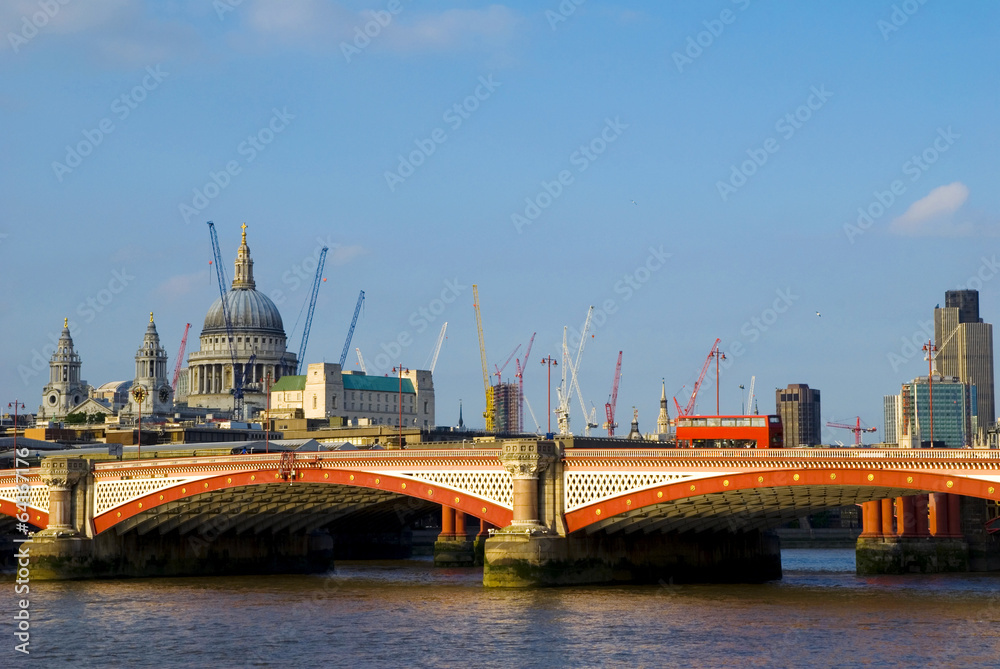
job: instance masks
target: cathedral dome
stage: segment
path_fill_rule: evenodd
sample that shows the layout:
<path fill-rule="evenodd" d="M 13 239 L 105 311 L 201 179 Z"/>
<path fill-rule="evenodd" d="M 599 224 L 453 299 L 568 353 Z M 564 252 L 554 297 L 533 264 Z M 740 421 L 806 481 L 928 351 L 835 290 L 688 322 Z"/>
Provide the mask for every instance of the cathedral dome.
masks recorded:
<path fill-rule="evenodd" d="M 234 331 L 257 331 L 284 337 L 283 322 L 277 307 L 266 295 L 254 289 L 243 288 L 230 290 L 225 295 L 232 325 Z M 216 299 L 208 310 L 204 323 L 202 334 L 226 334 L 225 319 L 221 297 Z"/>
<path fill-rule="evenodd" d="M 241 244 L 237 252 L 234 277 L 231 289 L 227 292 L 225 297 L 233 330 L 245 333 L 249 331 L 266 335 L 274 334 L 284 338 L 283 324 L 279 311 L 270 298 L 256 290 L 253 274 L 253 262 L 246 239 L 246 226 L 244 223 Z M 206 315 L 202 335 L 226 334 L 225 316 L 221 296 L 213 302 Z"/>

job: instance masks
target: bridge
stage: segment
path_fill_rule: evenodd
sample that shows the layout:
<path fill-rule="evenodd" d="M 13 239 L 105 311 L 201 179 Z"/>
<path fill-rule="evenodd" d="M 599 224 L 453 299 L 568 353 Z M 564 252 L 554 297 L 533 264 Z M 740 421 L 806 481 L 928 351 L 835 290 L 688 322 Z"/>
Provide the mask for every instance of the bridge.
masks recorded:
<path fill-rule="evenodd" d="M 26 521 L 39 530 L 33 540 L 43 573 L 56 577 L 97 575 L 198 572 L 205 560 L 251 570 L 290 561 L 305 569 L 330 553 L 333 535 L 339 543 L 354 534 L 397 533 L 418 517 L 441 512 L 442 532 L 437 549 L 446 555 L 465 551 L 465 516 L 477 518 L 486 531 L 484 580 L 489 586 L 658 579 L 667 574 L 700 578 L 724 572 L 740 580 L 780 577 L 780 555 L 769 530 L 822 509 L 862 504 L 865 531 L 859 544 L 859 569 L 904 570 L 915 558 L 920 570 L 969 567 L 970 556 L 993 569 L 992 536 L 985 525 L 996 517 L 1000 490 L 1000 451 L 841 449 L 682 449 L 606 446 L 599 440 L 515 440 L 490 442 L 478 448 L 310 452 L 90 461 L 64 452 L 44 458 L 38 467 L 0 471 L 0 514 Z"/>

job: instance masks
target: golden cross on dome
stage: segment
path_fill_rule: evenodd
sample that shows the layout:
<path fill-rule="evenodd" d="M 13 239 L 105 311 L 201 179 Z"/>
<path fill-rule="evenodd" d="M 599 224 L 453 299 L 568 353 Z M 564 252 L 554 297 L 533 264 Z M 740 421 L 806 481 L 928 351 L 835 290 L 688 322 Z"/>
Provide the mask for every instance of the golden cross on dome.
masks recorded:
<path fill-rule="evenodd" d="M 151 310 L 150 315 L 150 323 L 153 323 L 153 313 Z"/>
<path fill-rule="evenodd" d="M 245 243 L 246 241 L 246 234 L 245 229 L 246 231 L 247 226 L 244 221 L 241 227 L 242 227 L 242 242 Z"/>
<path fill-rule="evenodd" d="M 64 327 L 68 328 L 68 318 L 64 318 Z"/>

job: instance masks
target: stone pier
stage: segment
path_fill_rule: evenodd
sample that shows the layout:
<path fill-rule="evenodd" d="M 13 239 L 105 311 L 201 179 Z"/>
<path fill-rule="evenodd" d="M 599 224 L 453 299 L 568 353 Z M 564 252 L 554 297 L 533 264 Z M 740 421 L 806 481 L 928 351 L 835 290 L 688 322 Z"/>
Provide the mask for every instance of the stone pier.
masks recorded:
<path fill-rule="evenodd" d="M 564 522 L 563 495 L 562 445 L 551 441 L 508 441 L 503 443 L 501 461 L 512 476 L 514 488 L 513 521 L 508 527 L 495 531 L 485 543 L 484 584 L 489 587 L 528 587 L 612 583 L 759 582 L 781 578 L 780 547 L 776 535 L 759 532 L 720 532 L 697 534 L 644 534 L 607 536 L 601 533 L 568 535 Z"/>
<path fill-rule="evenodd" d="M 475 566 L 475 550 L 474 541 L 469 539 L 466 527 L 466 514 L 447 506 L 442 505 L 442 531 L 434 545 L 434 565 L 440 567 L 462 567 Z"/>
<path fill-rule="evenodd" d="M 964 572 L 970 569 L 970 551 L 960 519 L 961 497 L 952 494 L 936 493 L 886 499 L 862 504 L 863 532 L 857 541 L 856 554 L 856 574 L 863 575 L 922 573 Z M 974 504 L 983 500 L 967 500 Z"/>

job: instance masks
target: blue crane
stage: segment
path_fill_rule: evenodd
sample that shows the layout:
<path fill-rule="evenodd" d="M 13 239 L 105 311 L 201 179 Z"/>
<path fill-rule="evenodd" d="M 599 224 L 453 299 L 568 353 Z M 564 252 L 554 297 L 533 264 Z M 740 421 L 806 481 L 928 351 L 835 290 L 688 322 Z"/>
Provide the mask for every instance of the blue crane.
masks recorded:
<path fill-rule="evenodd" d="M 244 374 L 237 374 L 238 363 L 232 324 L 226 293 L 226 286 L 229 282 L 225 272 L 215 226 L 212 221 L 208 221 L 215 262 L 221 301 L 231 358 L 233 377 L 233 387 L 232 392 L 234 400 L 233 418 L 240 421 L 243 417 L 244 402 L 243 381 Z"/>
<path fill-rule="evenodd" d="M 304 360 L 312 321 L 323 271 L 328 248 L 324 246 L 321 251 L 315 276 L 301 342 L 298 355 L 298 362 L 296 374 L 300 373 Z"/>
<path fill-rule="evenodd" d="M 355 328 L 364 299 L 365 295 L 364 290 L 361 290 L 359 296 L 354 314 L 340 359 L 340 365 L 342 369 L 344 367 Z"/>

